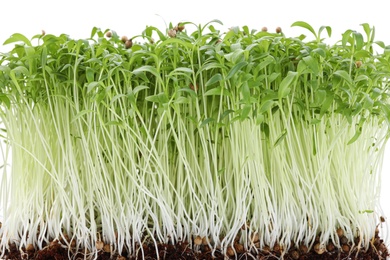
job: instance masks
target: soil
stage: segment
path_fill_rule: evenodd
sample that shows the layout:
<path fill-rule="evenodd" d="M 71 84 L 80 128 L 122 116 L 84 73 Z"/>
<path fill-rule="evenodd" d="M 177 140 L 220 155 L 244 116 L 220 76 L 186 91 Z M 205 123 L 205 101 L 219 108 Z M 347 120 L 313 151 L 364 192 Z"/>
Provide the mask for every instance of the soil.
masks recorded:
<path fill-rule="evenodd" d="M 337 259 L 354 260 L 383 260 L 390 256 L 387 248 L 383 240 L 379 238 L 377 233 L 370 243 L 368 250 L 353 248 L 351 249 L 351 244 L 346 241 L 345 237 L 340 237 L 341 248 L 337 248 L 330 242 L 326 247 L 326 249 L 320 248 L 316 245 L 309 251 L 306 246 L 302 245 L 296 248 L 293 248 L 282 256 L 280 247 L 276 244 L 271 251 L 267 246 L 260 250 L 255 248 L 246 252 L 241 244 L 235 244 L 234 249 L 230 248 L 226 251 L 228 255 L 224 255 L 221 251 L 216 250 L 212 251 L 207 245 L 199 244 L 192 249 L 188 243 L 179 243 L 175 245 L 169 244 L 162 244 L 158 245 L 158 249 L 159 259 L 174 259 L 183 260 L 188 259 L 209 260 L 244 259 L 249 259 L 262 260 L 271 259 L 304 260 L 316 259 L 329 260 Z M 59 241 L 54 241 L 40 250 L 35 250 L 32 246 L 26 249 L 20 250 L 14 245 L 10 245 L 9 249 L 6 251 L 3 259 L 19 259 L 52 260 L 85 259 L 84 255 L 80 249 L 77 253 Z M 135 260 L 142 259 L 149 260 L 158 259 L 154 245 L 150 244 L 143 244 L 143 257 L 139 251 L 139 255 L 130 257 L 124 252 L 120 255 L 110 252 L 109 247 L 104 247 L 97 253 L 97 259 L 102 260 L 114 259 L 121 260 Z M 236 251 L 236 256 L 233 252 Z"/>

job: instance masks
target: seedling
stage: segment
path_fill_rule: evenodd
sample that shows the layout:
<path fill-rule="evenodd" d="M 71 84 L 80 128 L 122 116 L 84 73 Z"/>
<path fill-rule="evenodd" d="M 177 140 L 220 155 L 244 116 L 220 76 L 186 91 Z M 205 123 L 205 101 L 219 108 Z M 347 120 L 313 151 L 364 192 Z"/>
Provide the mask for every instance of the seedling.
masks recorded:
<path fill-rule="evenodd" d="M 0 115 L 6 130 L 4 156 L 5 161 L 12 159 L 11 168 L 4 167 L 1 198 L 4 218 L 0 231 L 0 249 L 3 255 L 10 251 L 9 243 L 14 242 L 18 248 L 40 248 L 49 241 L 59 241 L 66 233 L 75 243 L 74 248 L 82 249 L 96 257 L 99 252 L 132 256 L 144 254 L 151 244 L 157 251 L 160 245 L 184 245 L 234 257 L 241 253 L 250 254 L 262 253 L 282 257 L 290 251 L 294 260 L 311 250 L 325 255 L 327 246 L 352 254 L 356 243 L 364 249 L 369 249 L 382 213 L 379 208 L 380 174 L 385 145 L 389 137 L 390 107 L 389 103 L 390 49 L 381 42 L 374 42 L 374 29 L 363 23 L 364 34 L 349 29 L 334 46 L 325 44 L 321 35 L 324 30 L 331 36 L 331 27 L 322 27 L 317 32 L 307 23 L 297 22 L 292 25 L 306 28 L 315 36 L 315 40 L 306 42 L 303 36 L 288 38 L 278 26 L 276 33 L 236 26 L 224 34 L 216 28 L 220 22 L 216 21 L 198 26 L 184 22 L 163 32 L 154 27 L 147 27 L 140 37 L 118 37 L 114 32 L 93 28 L 90 39 L 74 40 L 65 35 L 36 35 L 41 40 L 36 47 L 22 34 L 13 34 L 4 44 L 16 43 L 12 51 L 0 55 Z"/>

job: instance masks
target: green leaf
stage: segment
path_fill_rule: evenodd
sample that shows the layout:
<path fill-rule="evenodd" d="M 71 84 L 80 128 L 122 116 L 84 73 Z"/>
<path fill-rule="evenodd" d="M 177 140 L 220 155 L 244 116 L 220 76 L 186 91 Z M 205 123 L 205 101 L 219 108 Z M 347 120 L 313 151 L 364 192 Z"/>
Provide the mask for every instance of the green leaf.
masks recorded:
<path fill-rule="evenodd" d="M 90 82 L 87 86 L 87 93 L 89 93 L 94 89 L 102 83 L 94 81 L 92 82 Z"/>
<path fill-rule="evenodd" d="M 319 67 L 318 62 L 317 60 L 310 56 L 307 56 L 302 59 L 314 74 L 314 75 L 318 75 L 319 71 Z"/>
<path fill-rule="evenodd" d="M 19 33 L 14 33 L 16 34 L 11 35 L 11 37 L 6 40 L 3 44 L 4 45 L 16 42 L 20 42 L 20 41 L 25 43 L 26 45 L 31 46 L 32 46 L 31 42 L 23 35 Z"/>
<path fill-rule="evenodd" d="M 136 87 L 131 91 L 135 94 L 138 93 L 140 91 L 145 89 L 149 89 L 149 87 L 144 85 L 140 85 Z"/>
<path fill-rule="evenodd" d="M 324 29 L 326 29 L 328 36 L 329 37 L 331 37 L 332 31 L 331 27 L 329 26 L 321 26 L 318 32 L 318 36 L 319 38 L 321 34 Z"/>
<path fill-rule="evenodd" d="M 248 83 L 246 80 L 242 85 L 240 89 L 244 100 L 248 102 L 249 102 L 249 101 L 251 97 L 250 90 L 248 84 Z"/>
<path fill-rule="evenodd" d="M 274 148 L 275 147 L 281 143 L 285 138 L 287 134 L 287 130 L 285 129 L 282 133 L 277 139 L 274 144 Z"/>
<path fill-rule="evenodd" d="M 229 72 L 226 78 L 227 79 L 229 79 L 245 66 L 248 64 L 246 61 L 241 61 L 243 62 L 240 62 L 233 67 Z"/>
<path fill-rule="evenodd" d="M 349 73 L 343 70 L 337 70 L 339 71 L 335 71 L 334 74 L 335 75 L 336 75 L 342 78 L 350 85 L 352 85 L 352 80 L 349 74 L 347 74 Z"/>
<path fill-rule="evenodd" d="M 218 86 L 218 87 L 210 89 L 211 90 L 205 91 L 207 92 L 203 95 L 208 96 L 221 95 L 223 94 L 223 90 L 221 86 Z"/>
<path fill-rule="evenodd" d="M 215 122 L 215 119 L 213 118 L 208 118 L 203 121 L 202 122 L 199 127 L 201 127 L 199 128 L 203 127 L 212 122 Z"/>
<path fill-rule="evenodd" d="M 280 84 L 278 91 L 278 98 L 281 99 L 285 98 L 290 92 L 291 91 L 291 87 L 297 79 L 298 72 L 289 71 L 287 75 L 282 81 Z"/>
<path fill-rule="evenodd" d="M 78 113 L 77 114 L 77 115 L 72 118 L 71 123 L 73 123 L 77 121 L 78 119 L 82 117 L 88 113 L 93 113 L 96 111 L 92 110 L 83 110 Z"/>
<path fill-rule="evenodd" d="M 158 94 L 149 96 L 144 99 L 150 102 L 164 104 L 168 103 L 169 100 L 168 99 L 165 93 L 160 93 Z"/>
<path fill-rule="evenodd" d="M 189 73 L 193 73 L 193 70 L 189 68 L 183 67 L 179 67 L 177 68 L 172 72 L 180 72 Z"/>
<path fill-rule="evenodd" d="M 156 68 L 152 66 L 148 65 L 147 65 L 140 67 L 134 70 L 133 73 L 138 76 L 140 74 L 145 73 L 143 72 L 148 72 L 154 75 L 154 76 L 158 77 L 160 76 Z"/>
<path fill-rule="evenodd" d="M 8 109 L 9 109 L 11 105 L 10 100 L 7 96 L 8 95 L 2 94 L 0 94 L 0 104 L 5 104 Z"/>
<path fill-rule="evenodd" d="M 259 112 L 260 114 L 270 110 L 274 105 L 275 103 L 276 102 L 272 100 L 268 100 L 264 102 L 263 102 L 260 107 Z"/>
<path fill-rule="evenodd" d="M 47 60 L 47 47 L 45 46 L 42 47 L 41 60 L 41 66 L 44 67 L 45 67 Z"/>
<path fill-rule="evenodd" d="M 312 26 L 305 22 L 301 21 L 296 21 L 298 22 L 294 22 L 291 26 L 292 27 L 296 26 L 304 28 L 308 30 L 313 34 L 316 39 L 317 39 L 317 35 Z"/>
<path fill-rule="evenodd" d="M 223 79 L 221 74 L 219 73 L 218 73 L 214 75 L 206 82 L 205 86 L 207 87 L 211 85 L 212 85 L 217 82 L 222 81 L 222 79 Z"/>
<path fill-rule="evenodd" d="M 356 46 L 356 50 L 360 50 L 362 49 L 364 45 L 364 41 L 363 36 L 362 34 L 358 32 L 354 32 L 354 37 Z"/>
<path fill-rule="evenodd" d="M 364 123 L 367 120 L 364 118 L 365 117 L 361 118 L 357 127 L 357 129 L 353 137 L 348 141 L 347 145 L 349 145 L 355 142 L 360 136 L 362 132 L 362 130 Z"/>
<path fill-rule="evenodd" d="M 88 67 L 86 69 L 86 74 L 87 82 L 90 83 L 94 81 L 94 70 L 92 68 Z"/>

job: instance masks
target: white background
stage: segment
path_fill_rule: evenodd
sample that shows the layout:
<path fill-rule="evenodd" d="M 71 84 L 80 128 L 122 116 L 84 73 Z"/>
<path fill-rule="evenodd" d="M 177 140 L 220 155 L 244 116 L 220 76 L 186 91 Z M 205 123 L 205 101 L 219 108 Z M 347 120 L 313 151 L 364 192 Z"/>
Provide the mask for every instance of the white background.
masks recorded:
<path fill-rule="evenodd" d="M 309 22 L 316 30 L 323 25 L 330 25 L 333 30 L 332 39 L 335 41 L 341 38 L 341 33 L 348 29 L 363 31 L 360 24 L 367 23 L 376 27 L 376 39 L 390 45 L 390 36 L 389 3 L 385 0 L 373 0 L 369 1 L 357 0 L 330 0 L 324 1 L 306 0 L 252 1 L 246 0 L 232 1 L 198 0 L 192 1 L 178 0 L 174 1 L 144 0 L 131 1 L 115 0 L 108 1 L 96 0 L 92 1 L 74 0 L 59 1 L 29 0 L 2 0 L 0 4 L 0 52 L 6 51 L 9 47 L 1 45 L 9 36 L 16 32 L 24 34 L 29 38 L 36 34 L 40 34 L 43 28 L 47 33 L 59 35 L 64 32 L 74 38 L 88 38 L 93 27 L 115 30 L 119 35 L 126 35 L 130 37 L 141 34 L 142 30 L 148 25 L 155 26 L 162 30 L 166 28 L 165 23 L 187 21 L 204 24 L 214 19 L 222 20 L 226 29 L 232 26 L 239 26 L 248 25 L 250 29 L 260 29 L 266 25 L 271 32 L 278 26 L 282 27 L 284 33 L 288 36 L 297 36 L 303 33 L 308 34 L 308 32 L 295 27 L 290 29 L 292 23 L 299 20 Z M 385 215 L 390 216 L 390 204 L 388 200 L 390 196 L 390 145 L 388 145 L 382 175 L 382 189 L 381 200 Z"/>

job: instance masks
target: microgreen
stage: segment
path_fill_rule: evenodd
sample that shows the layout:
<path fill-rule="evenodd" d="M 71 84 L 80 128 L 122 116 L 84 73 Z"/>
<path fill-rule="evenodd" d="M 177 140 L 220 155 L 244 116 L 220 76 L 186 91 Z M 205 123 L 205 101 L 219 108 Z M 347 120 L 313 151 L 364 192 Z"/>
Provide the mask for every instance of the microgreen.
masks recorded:
<path fill-rule="evenodd" d="M 226 250 L 238 239 L 248 249 L 254 246 L 251 236 L 258 234 L 261 247 L 279 245 L 286 249 L 302 243 L 312 247 L 317 235 L 322 245 L 331 239 L 336 246 L 340 246 L 336 230 L 341 228 L 352 243 L 358 238 L 361 245 L 367 247 L 374 234 L 380 212 L 378 202 L 380 171 L 384 148 L 389 136 L 390 110 L 389 100 L 390 48 L 377 41 L 383 52 L 374 53 L 374 29 L 363 23 L 364 34 L 348 29 L 336 44 L 326 45 L 321 35 L 324 30 L 331 36 L 331 27 L 323 26 L 317 32 L 305 21 L 292 24 L 309 30 L 315 37 L 314 41 L 304 42 L 304 36 L 290 38 L 280 32 L 272 33 L 265 28 L 259 31 L 235 27 L 224 34 L 215 28 L 216 20 L 203 26 L 189 23 L 170 24 L 166 32 L 149 26 L 140 36 L 120 38 L 115 31 L 94 28 L 88 40 L 74 40 L 65 35 L 39 34 L 39 44 L 35 46 L 22 34 L 14 34 L 4 44 L 16 44 L 12 51 L 0 55 L 0 116 L 5 127 L 7 147 L 2 153 L 6 161 L 12 157 L 12 166 L 3 175 L 1 198 L 4 206 L 0 245 L 3 253 L 11 240 L 21 248 L 31 244 L 40 247 L 50 239 L 77 238 L 77 248 L 86 248 L 95 255 L 102 240 L 120 254 L 124 250 L 134 256 L 145 239 L 154 243 L 188 241 L 192 247 L 192 239 L 206 237 L 211 248 Z M 195 26 L 191 34 L 185 26 Z"/>

